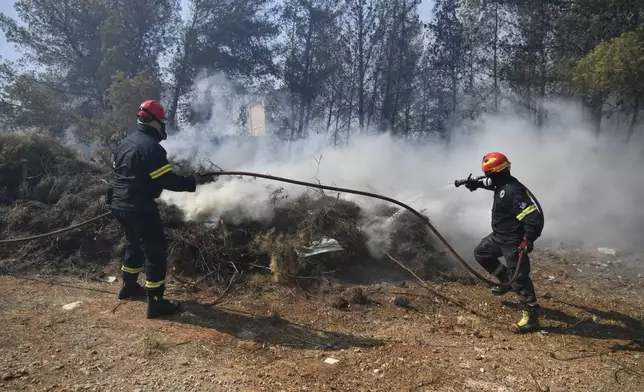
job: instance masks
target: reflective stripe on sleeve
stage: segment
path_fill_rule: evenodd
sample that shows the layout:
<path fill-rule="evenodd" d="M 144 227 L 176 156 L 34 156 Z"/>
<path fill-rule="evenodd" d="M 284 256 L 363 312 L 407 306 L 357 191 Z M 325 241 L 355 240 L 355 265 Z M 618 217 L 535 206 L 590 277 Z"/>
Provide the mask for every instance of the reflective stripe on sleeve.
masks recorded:
<path fill-rule="evenodd" d="M 524 209 L 521 213 L 519 213 L 516 217 L 517 220 L 521 221 L 528 215 L 536 211 L 537 211 L 537 209 L 536 205 L 533 204 Z"/>
<path fill-rule="evenodd" d="M 156 179 L 165 174 L 172 171 L 172 168 L 171 164 L 168 164 L 154 171 L 149 174 L 152 179 Z"/>

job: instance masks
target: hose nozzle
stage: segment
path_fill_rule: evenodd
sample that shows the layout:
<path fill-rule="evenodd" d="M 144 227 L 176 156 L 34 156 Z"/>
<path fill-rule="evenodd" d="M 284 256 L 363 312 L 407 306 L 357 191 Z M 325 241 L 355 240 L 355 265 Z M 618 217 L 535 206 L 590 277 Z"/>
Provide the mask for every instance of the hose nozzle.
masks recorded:
<path fill-rule="evenodd" d="M 465 179 L 455 180 L 454 182 L 454 186 L 458 188 L 459 187 L 468 183 L 469 182 L 475 182 L 480 180 L 484 178 L 484 176 L 474 177 L 473 178 L 471 172 L 468 177 Z"/>

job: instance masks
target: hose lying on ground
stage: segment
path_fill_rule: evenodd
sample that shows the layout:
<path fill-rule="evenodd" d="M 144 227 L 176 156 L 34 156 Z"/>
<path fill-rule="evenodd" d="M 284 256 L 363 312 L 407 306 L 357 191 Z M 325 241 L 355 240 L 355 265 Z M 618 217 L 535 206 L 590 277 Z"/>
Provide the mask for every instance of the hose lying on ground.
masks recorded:
<path fill-rule="evenodd" d="M 428 218 L 424 216 L 414 209 L 406 204 L 395 199 L 369 192 L 312 183 L 280 177 L 264 174 L 241 171 L 218 171 L 201 174 L 205 175 L 228 176 L 238 176 L 258 178 L 308 187 L 337 192 L 354 194 L 383 200 L 401 207 L 407 210 L 423 221 L 433 233 L 461 265 L 465 268 L 474 276 L 483 282 L 492 285 L 498 285 L 506 287 L 512 284 L 518 277 L 524 254 L 523 250 L 520 252 L 518 261 L 513 277 L 507 282 L 500 283 L 488 279 L 480 274 L 467 263 L 431 223 Z M 0 240 L 0 244 L 8 244 L 29 241 L 56 235 L 78 228 L 97 220 L 106 217 L 112 213 L 108 212 L 91 219 L 66 228 L 60 229 L 52 232 L 34 236 L 16 239 Z"/>
<path fill-rule="evenodd" d="M 10 244 L 30 241 L 44 238 L 64 233 L 84 226 L 88 224 L 101 219 L 110 216 L 111 212 L 106 213 L 102 214 L 85 221 L 72 225 L 68 227 L 53 231 L 48 233 L 15 239 L 0 240 L 0 244 Z"/>

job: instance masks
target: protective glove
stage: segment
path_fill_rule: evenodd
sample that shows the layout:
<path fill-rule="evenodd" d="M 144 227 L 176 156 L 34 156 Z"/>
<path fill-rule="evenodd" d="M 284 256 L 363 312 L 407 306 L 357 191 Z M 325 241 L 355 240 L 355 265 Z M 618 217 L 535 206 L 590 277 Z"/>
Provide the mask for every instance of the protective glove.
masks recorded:
<path fill-rule="evenodd" d="M 476 190 L 485 186 L 486 185 L 480 182 L 484 178 L 482 177 L 472 177 L 471 173 L 466 179 L 458 180 L 457 179 L 454 183 L 455 187 L 459 187 L 463 185 L 472 192 Z"/>
<path fill-rule="evenodd" d="M 481 187 L 482 187 L 482 184 L 477 180 L 469 180 L 465 183 L 465 187 L 472 192 L 475 191 Z"/>
<path fill-rule="evenodd" d="M 526 254 L 530 253 L 533 249 L 534 243 L 533 245 L 533 241 L 525 237 L 524 238 L 523 240 L 519 246 L 519 251 L 524 251 L 525 253 Z"/>
<path fill-rule="evenodd" d="M 214 182 L 216 178 L 216 175 L 211 173 L 207 174 L 195 173 L 193 176 L 197 185 L 200 185 L 208 183 Z"/>

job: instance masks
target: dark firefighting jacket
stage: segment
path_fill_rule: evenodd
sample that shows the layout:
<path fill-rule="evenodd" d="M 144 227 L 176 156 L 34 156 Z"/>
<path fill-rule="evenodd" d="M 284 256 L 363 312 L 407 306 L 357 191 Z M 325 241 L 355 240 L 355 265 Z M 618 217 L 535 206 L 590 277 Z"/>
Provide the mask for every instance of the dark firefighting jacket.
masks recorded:
<path fill-rule="evenodd" d="M 196 188 L 196 182 L 192 176 L 181 176 L 172 172 L 172 165 L 168 162 L 166 150 L 159 144 L 160 140 L 157 131 L 146 125 L 139 124 L 137 131 L 124 138 L 119 144 L 114 155 L 113 167 L 114 171 L 114 178 L 112 186 L 111 208 L 116 210 L 146 212 L 157 212 L 157 207 L 155 199 L 159 197 L 163 189 L 180 192 L 184 191 L 194 192 Z"/>
<path fill-rule="evenodd" d="M 494 180 L 499 183 L 485 188 L 494 192 L 494 198 L 492 210 L 492 227 L 494 235 L 497 239 L 505 243 L 518 243 L 522 241 L 524 237 L 533 241 L 541 236 L 544 226 L 544 217 L 543 212 L 537 200 L 524 185 L 519 182 L 515 177 L 507 175 L 507 177 L 499 180 Z"/>

